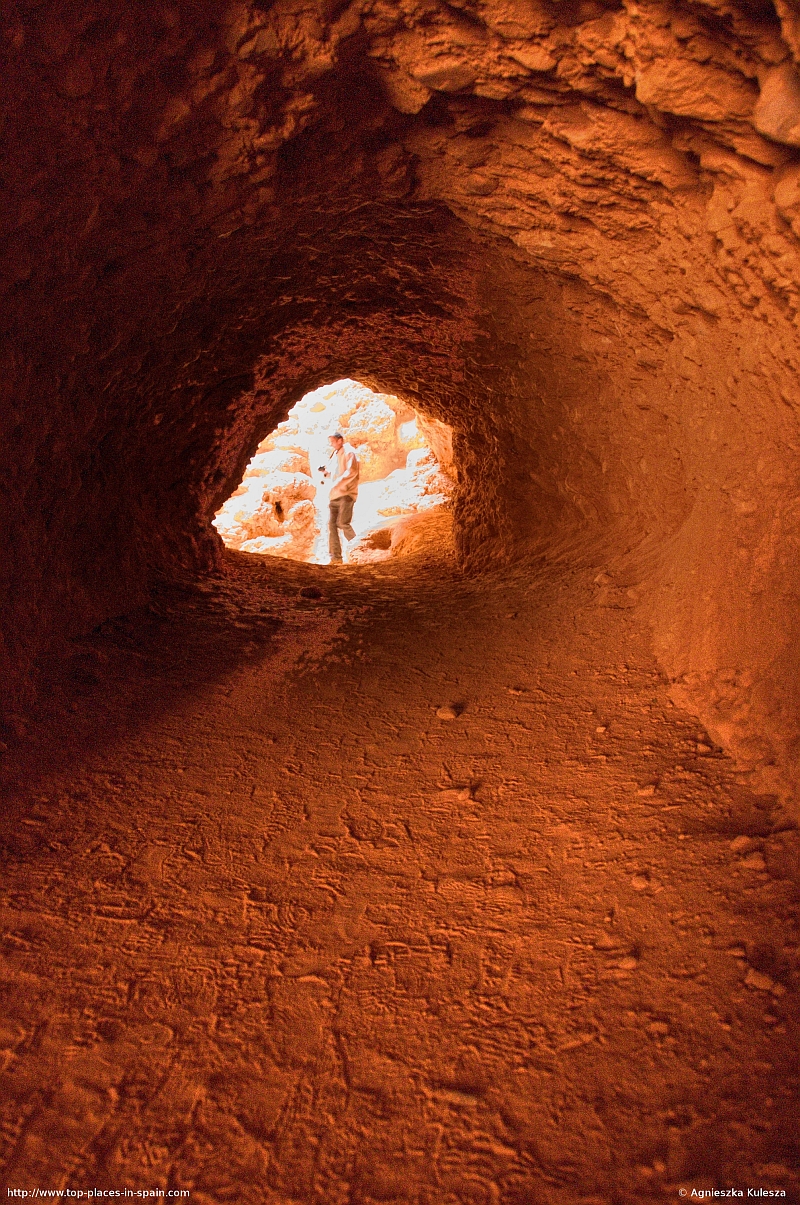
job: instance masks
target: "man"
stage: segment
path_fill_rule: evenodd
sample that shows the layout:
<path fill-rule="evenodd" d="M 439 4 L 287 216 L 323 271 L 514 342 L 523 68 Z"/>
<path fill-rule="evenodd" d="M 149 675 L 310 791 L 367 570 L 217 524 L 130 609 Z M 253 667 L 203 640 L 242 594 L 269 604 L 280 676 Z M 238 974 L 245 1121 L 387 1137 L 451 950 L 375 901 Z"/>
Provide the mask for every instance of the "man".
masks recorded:
<path fill-rule="evenodd" d="M 356 534 L 351 524 L 353 509 L 357 497 L 360 469 L 358 460 L 354 449 L 344 441 L 344 437 L 339 431 L 329 437 L 333 478 L 330 494 L 329 548 L 331 563 L 341 564 L 343 560 L 339 531 L 343 532 L 347 540 L 351 541 Z"/>

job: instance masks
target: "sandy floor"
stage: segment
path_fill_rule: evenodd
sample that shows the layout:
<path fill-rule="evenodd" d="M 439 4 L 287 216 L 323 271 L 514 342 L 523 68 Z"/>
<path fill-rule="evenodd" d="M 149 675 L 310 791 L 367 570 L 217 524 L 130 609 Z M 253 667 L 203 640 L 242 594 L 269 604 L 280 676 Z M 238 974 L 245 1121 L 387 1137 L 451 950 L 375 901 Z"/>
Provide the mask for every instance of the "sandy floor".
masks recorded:
<path fill-rule="evenodd" d="M 191 1189 L 191 1205 L 311 1202 L 327 1205 L 645 1205 L 678 1200 L 678 1188 L 783 1188 L 797 1202 L 793 1009 L 797 982 L 796 832 L 771 834 L 770 800 L 754 796 L 691 718 L 672 707 L 636 611 L 597 607 L 589 573 L 463 581 L 443 553 L 436 559 L 336 570 L 232 555 L 227 579 L 156 592 L 151 610 L 107 626 L 77 649 L 69 682 L 55 682 L 39 718 L 7 757 L 2 886 L 0 1155 L 8 1188 Z M 320 600 L 297 593 L 319 582 Z M 450 703 L 458 718 L 436 717 Z"/>

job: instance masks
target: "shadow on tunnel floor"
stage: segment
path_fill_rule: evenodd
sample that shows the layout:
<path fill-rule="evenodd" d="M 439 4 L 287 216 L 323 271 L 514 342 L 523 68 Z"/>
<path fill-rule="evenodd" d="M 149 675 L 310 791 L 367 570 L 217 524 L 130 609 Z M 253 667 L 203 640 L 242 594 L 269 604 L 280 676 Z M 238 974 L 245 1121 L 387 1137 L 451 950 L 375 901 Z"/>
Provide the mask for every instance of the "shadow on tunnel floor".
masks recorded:
<path fill-rule="evenodd" d="M 363 606 L 405 610 L 410 592 L 417 607 L 425 594 L 456 588 L 462 579 L 451 554 L 441 551 L 435 560 L 422 556 L 369 566 L 322 566 L 225 550 L 222 574 L 156 581 L 150 589 L 150 604 L 107 620 L 82 637 L 73 640 L 40 664 L 37 701 L 28 714 L 9 717 L 2 735 L 3 754 L 0 783 L 8 819 L 11 800 L 29 798 L 43 777 L 65 770 L 157 720 L 206 687 L 222 684 L 241 667 L 263 666 L 265 674 L 288 672 L 302 675 L 310 658 L 317 666 L 326 651 L 315 634 L 324 620 Z"/>

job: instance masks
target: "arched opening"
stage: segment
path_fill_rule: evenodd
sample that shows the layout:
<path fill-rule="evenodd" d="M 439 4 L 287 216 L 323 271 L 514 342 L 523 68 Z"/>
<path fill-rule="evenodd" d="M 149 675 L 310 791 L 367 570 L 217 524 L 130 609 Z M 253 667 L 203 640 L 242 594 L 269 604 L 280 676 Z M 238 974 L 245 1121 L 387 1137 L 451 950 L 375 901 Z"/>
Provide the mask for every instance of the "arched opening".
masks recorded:
<path fill-rule="evenodd" d="M 274 556 L 323 565 L 331 562 L 329 501 L 336 468 L 330 437 L 341 432 L 347 449 L 356 456 L 359 472 L 351 523 L 355 534 L 347 543 L 345 560 L 352 565 L 384 560 L 407 545 L 400 537 L 412 517 L 447 508 L 454 485 L 452 434 L 449 425 L 419 413 L 409 403 L 391 394 L 379 393 L 348 377 L 305 394 L 290 410 L 287 418 L 261 441 L 236 490 L 215 514 L 213 522 L 226 547 L 252 554 Z"/>

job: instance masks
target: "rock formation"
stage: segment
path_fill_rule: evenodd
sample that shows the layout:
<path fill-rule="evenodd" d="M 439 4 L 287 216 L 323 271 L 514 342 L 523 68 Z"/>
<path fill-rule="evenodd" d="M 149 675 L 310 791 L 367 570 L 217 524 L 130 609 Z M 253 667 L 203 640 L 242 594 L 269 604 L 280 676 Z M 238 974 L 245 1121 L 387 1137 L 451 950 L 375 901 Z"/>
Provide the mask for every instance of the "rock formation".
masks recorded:
<path fill-rule="evenodd" d="M 249 551 L 305 559 L 310 552 L 317 534 L 315 511 L 313 501 L 316 491 L 308 466 L 308 459 L 299 451 L 263 450 L 263 443 L 239 487 L 214 518 L 213 523 L 228 547 Z"/>
<path fill-rule="evenodd" d="M 420 448 L 409 452 L 406 467 L 394 470 L 389 476 L 378 500 L 378 512 L 383 515 L 410 513 L 444 503 L 451 493 L 451 483 L 443 472 L 430 449 Z"/>
<path fill-rule="evenodd" d="M 594 563 L 603 600 L 634 602 L 650 615 L 659 659 L 678 696 L 769 789 L 789 791 L 797 776 L 798 326 L 800 311 L 800 16 L 788 0 L 776 4 L 501 0 L 214 3 L 9 2 L 1 18 L 4 55 L 3 447 L 4 691 L 14 716 L 31 700 L 36 662 L 73 637 L 139 603 L 155 578 L 220 569 L 222 546 L 210 522 L 265 436 L 304 392 L 348 374 L 453 427 L 455 545 L 468 572 L 532 556 Z"/>

